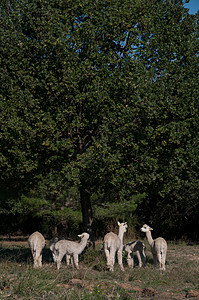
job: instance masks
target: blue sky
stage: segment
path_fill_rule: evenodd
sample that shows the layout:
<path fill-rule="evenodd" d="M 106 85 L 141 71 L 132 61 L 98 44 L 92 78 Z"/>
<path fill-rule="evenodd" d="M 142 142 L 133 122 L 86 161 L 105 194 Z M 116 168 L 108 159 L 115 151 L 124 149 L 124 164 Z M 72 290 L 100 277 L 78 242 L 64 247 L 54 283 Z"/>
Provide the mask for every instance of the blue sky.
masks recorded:
<path fill-rule="evenodd" d="M 188 4 L 187 2 L 184 6 L 189 9 L 189 13 L 191 14 L 195 14 L 199 9 L 199 0 L 190 0 Z"/>

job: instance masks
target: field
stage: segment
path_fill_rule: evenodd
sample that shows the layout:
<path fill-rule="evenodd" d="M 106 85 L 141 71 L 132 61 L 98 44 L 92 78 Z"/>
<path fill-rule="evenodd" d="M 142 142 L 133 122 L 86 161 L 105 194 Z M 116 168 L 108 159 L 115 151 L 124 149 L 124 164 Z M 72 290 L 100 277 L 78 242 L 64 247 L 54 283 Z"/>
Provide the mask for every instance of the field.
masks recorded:
<path fill-rule="evenodd" d="M 80 257 L 80 270 L 75 270 L 70 266 L 66 266 L 64 260 L 60 270 L 56 270 L 52 260 L 51 253 L 47 245 L 43 253 L 43 267 L 40 269 L 33 269 L 32 264 L 32 258 L 26 241 L 20 239 L 8 240 L 1 238 L 0 243 L 0 299 L 50 299 L 54 300 L 59 299 L 160 299 L 184 299 L 188 298 L 199 299 L 199 245 L 184 242 L 178 243 L 168 243 L 168 250 L 166 271 L 162 272 L 153 268 L 152 258 L 147 241 L 144 241 L 146 246 L 147 266 L 141 269 L 137 266 L 133 269 L 129 269 L 124 255 L 124 262 L 125 272 L 120 272 L 116 261 L 115 270 L 112 274 L 106 270 L 106 262 L 102 247 L 102 241 L 96 242 L 96 249 L 86 249 Z"/>

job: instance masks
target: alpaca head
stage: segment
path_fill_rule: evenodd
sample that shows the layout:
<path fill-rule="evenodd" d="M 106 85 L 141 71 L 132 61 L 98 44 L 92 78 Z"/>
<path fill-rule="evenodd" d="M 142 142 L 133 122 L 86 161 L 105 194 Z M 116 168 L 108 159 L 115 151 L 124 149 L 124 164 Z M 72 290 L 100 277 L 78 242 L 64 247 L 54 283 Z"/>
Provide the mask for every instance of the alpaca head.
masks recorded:
<path fill-rule="evenodd" d="M 127 226 L 128 228 L 127 223 L 128 222 L 120 223 L 118 220 L 118 226 L 123 229 L 123 232 L 126 232 L 127 230 Z"/>
<path fill-rule="evenodd" d="M 89 234 L 85 232 L 77 236 L 80 237 L 82 240 L 83 238 L 88 240 L 89 238 Z"/>
<path fill-rule="evenodd" d="M 124 248 L 126 252 L 131 252 L 130 245 L 128 244 L 126 244 Z"/>
<path fill-rule="evenodd" d="M 153 230 L 151 227 L 146 224 L 144 224 L 140 230 L 143 232 L 145 232 L 145 233 L 150 231 Z"/>

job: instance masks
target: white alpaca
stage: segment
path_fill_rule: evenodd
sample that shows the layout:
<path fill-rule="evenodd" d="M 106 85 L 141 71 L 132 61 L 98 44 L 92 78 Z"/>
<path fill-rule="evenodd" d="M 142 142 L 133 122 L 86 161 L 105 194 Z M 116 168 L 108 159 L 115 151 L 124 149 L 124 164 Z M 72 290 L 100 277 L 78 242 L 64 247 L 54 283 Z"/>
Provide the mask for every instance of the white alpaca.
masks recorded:
<path fill-rule="evenodd" d="M 125 245 L 125 252 L 126 250 L 128 254 L 127 259 L 128 266 L 133 268 L 134 266 L 133 252 L 136 252 L 139 263 L 139 267 L 141 267 L 146 265 L 146 256 L 144 251 L 145 245 L 140 241 L 132 241 L 134 242 L 130 242 Z"/>
<path fill-rule="evenodd" d="M 154 262 L 154 266 L 157 267 L 157 262 L 159 262 L 160 266 L 160 270 L 165 270 L 165 266 L 167 250 L 167 242 L 161 237 L 159 237 L 154 240 L 153 239 L 151 233 L 152 228 L 145 224 L 141 229 L 141 231 L 146 233 L 146 236 L 149 244 L 151 248 L 151 250 L 153 257 Z"/>
<path fill-rule="evenodd" d="M 55 247 L 55 244 L 60 240 L 64 240 L 64 238 L 62 237 L 53 237 L 49 242 L 49 247 L 52 253 L 54 263 L 56 263 Z M 73 263 L 73 261 L 71 256 L 70 255 L 66 255 L 66 261 L 67 265 L 70 265 L 70 261 L 72 265 Z"/>
<path fill-rule="evenodd" d="M 82 253 L 86 246 L 89 238 L 89 234 L 87 233 L 83 233 L 80 235 L 78 235 L 81 239 L 79 243 L 67 240 L 62 240 L 58 241 L 55 245 L 54 251 L 55 255 L 55 260 L 57 265 L 57 269 L 60 269 L 62 259 L 64 255 L 68 255 L 73 257 L 73 261 L 76 268 L 79 269 L 78 260 L 78 255 Z"/>
<path fill-rule="evenodd" d="M 30 235 L 30 236 L 28 240 L 29 247 L 31 248 L 31 252 L 33 257 L 34 263 L 34 267 L 41 267 L 42 265 L 42 251 L 45 246 L 45 240 L 42 234 L 37 231 Z"/>
<path fill-rule="evenodd" d="M 107 266 L 111 272 L 112 271 L 114 270 L 115 257 L 116 251 L 117 253 L 118 263 L 122 271 L 124 271 L 124 268 L 122 262 L 122 258 L 123 242 L 123 238 L 124 234 L 127 230 L 127 223 L 119 223 L 118 221 L 119 231 L 118 235 L 117 235 L 112 232 L 107 233 L 104 238 L 104 251 L 106 256 L 107 262 Z"/>

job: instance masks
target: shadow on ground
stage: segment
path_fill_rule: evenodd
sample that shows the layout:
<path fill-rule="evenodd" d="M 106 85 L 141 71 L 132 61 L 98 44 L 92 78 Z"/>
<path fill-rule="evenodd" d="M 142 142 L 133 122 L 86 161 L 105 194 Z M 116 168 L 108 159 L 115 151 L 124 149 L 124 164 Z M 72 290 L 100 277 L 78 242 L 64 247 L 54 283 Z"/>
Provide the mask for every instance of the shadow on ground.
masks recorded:
<path fill-rule="evenodd" d="M 30 249 L 29 248 L 21 247 L 17 249 L 12 249 L 0 247 L 0 262 L 7 260 L 6 261 L 21 263 L 28 263 L 33 261 Z M 53 262 L 52 255 L 50 249 L 46 248 L 44 248 L 42 256 L 44 257 L 42 259 L 43 263 L 51 263 Z"/>

